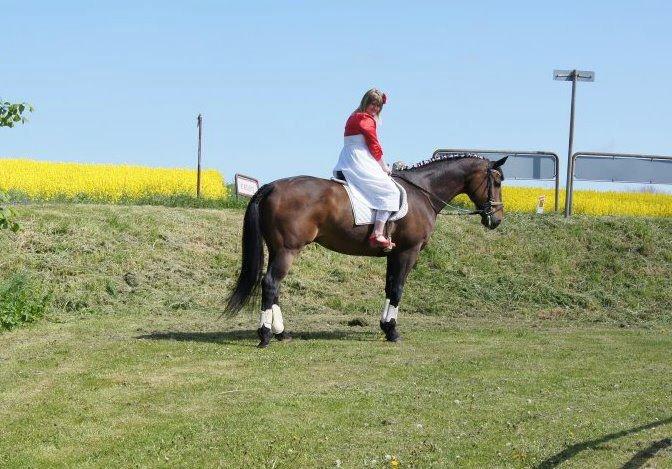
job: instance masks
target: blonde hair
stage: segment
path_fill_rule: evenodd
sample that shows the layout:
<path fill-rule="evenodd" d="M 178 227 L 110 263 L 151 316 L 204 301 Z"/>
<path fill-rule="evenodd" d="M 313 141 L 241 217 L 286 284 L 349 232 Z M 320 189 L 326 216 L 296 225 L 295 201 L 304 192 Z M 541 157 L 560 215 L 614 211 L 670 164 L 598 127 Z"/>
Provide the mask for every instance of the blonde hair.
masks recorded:
<path fill-rule="evenodd" d="M 386 95 L 382 92 L 376 88 L 372 88 L 365 93 L 361 100 L 359 107 L 354 112 L 366 112 L 366 110 L 370 104 L 378 104 L 380 107 L 377 117 L 379 116 L 380 112 L 386 101 Z"/>

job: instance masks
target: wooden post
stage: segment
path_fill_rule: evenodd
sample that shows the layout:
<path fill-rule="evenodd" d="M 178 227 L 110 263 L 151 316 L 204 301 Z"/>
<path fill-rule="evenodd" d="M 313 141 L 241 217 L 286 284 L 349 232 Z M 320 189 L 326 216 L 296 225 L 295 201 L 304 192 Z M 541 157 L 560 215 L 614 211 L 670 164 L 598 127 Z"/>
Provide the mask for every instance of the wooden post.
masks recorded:
<path fill-rule="evenodd" d="M 202 116 L 200 113 L 197 118 L 198 136 L 198 150 L 197 173 L 197 198 L 200 198 L 201 194 L 201 170 L 202 148 Z"/>

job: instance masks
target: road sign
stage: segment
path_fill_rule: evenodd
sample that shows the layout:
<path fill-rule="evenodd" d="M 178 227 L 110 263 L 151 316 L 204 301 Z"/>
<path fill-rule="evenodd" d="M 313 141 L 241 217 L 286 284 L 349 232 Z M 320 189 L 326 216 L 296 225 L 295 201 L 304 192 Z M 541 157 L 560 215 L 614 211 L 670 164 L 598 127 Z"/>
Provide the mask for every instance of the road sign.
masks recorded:
<path fill-rule="evenodd" d="M 668 156 L 589 152 L 578 152 L 574 154 L 575 166 L 574 179 L 579 180 L 648 184 L 672 184 L 672 157 Z"/>
<path fill-rule="evenodd" d="M 554 80 L 563 81 L 574 81 L 574 73 L 576 73 L 576 81 L 584 81 L 593 82 L 595 78 L 595 72 L 591 71 L 567 70 L 554 70 L 553 75 Z"/>
<path fill-rule="evenodd" d="M 571 189 L 573 182 L 573 176 L 574 172 L 572 155 L 573 145 L 575 107 L 576 85 L 577 81 L 586 81 L 590 82 L 594 81 L 595 73 L 592 71 L 580 71 L 575 69 L 573 70 L 554 70 L 554 80 L 565 81 L 572 81 L 572 86 L 571 103 L 569 136 L 567 164 L 566 199 L 565 197 L 565 217 L 571 216 L 572 199 L 571 201 L 572 193 Z"/>
<path fill-rule="evenodd" d="M 259 188 L 259 183 L 257 179 L 246 176 L 239 174 L 235 174 L 235 181 L 236 195 L 240 195 L 248 197 L 252 197 L 256 193 Z"/>

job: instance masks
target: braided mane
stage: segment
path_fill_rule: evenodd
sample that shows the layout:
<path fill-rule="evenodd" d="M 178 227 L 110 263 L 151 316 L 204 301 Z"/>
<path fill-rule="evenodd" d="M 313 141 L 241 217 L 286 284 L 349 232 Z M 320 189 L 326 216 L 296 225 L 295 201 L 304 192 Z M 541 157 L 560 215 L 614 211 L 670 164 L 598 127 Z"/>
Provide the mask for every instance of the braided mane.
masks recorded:
<path fill-rule="evenodd" d="M 440 153 L 431 157 L 431 158 L 421 161 L 410 166 L 408 166 L 401 162 L 395 163 L 396 169 L 400 171 L 410 171 L 421 168 L 436 162 L 469 158 L 488 160 L 486 157 L 474 153 L 460 152 L 458 153 Z"/>

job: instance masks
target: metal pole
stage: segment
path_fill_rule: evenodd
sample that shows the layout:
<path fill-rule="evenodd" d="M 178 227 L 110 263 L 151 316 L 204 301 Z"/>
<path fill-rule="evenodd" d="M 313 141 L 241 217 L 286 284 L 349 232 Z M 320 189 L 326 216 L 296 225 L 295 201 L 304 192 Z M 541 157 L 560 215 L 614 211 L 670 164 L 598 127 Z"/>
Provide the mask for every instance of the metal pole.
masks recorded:
<path fill-rule="evenodd" d="M 571 106 L 570 121 L 569 144 L 568 149 L 567 172 L 565 210 L 564 216 L 567 217 L 571 216 L 572 210 L 572 199 L 573 177 L 573 164 L 572 159 L 573 141 L 574 127 L 575 105 L 576 84 L 577 78 L 577 70 L 572 70 L 572 89 Z"/>
<path fill-rule="evenodd" d="M 557 159 L 556 158 L 556 163 L 558 166 L 556 169 L 555 186 L 555 196 L 554 211 L 558 213 L 559 207 L 559 182 L 560 178 L 559 174 L 559 163 Z"/>
<path fill-rule="evenodd" d="M 200 198 L 201 192 L 201 166 L 202 144 L 202 116 L 200 113 L 197 118 L 198 134 L 198 151 L 197 174 L 197 198 Z"/>

